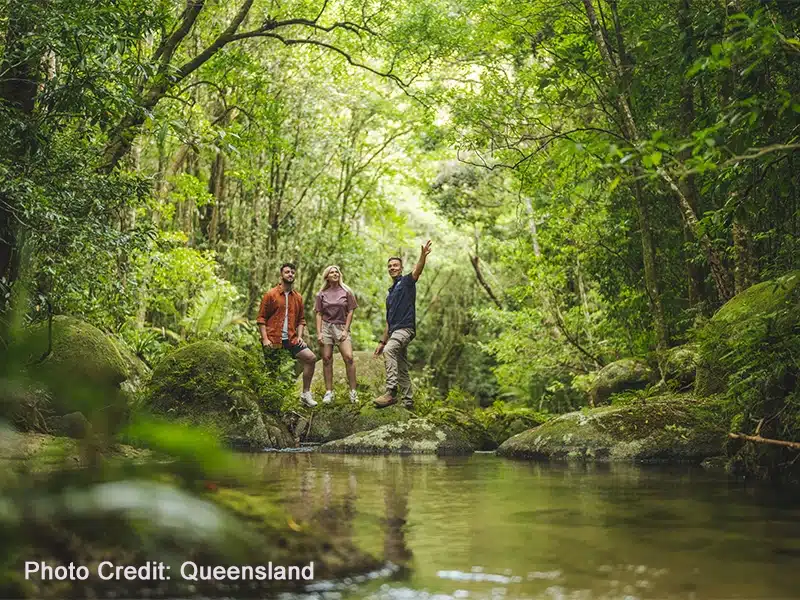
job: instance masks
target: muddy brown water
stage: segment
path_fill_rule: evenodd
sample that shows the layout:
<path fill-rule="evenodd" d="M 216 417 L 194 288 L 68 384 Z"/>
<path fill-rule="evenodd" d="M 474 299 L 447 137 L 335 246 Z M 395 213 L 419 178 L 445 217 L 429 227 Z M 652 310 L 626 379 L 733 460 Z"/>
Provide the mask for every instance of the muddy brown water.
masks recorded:
<path fill-rule="evenodd" d="M 800 599 L 800 492 L 737 481 L 722 474 L 710 474 L 697 467 L 641 467 L 630 465 L 551 465 L 505 460 L 486 453 L 463 458 L 326 455 L 311 453 L 269 453 L 250 457 L 262 478 L 299 523 L 315 521 L 338 536 L 347 536 L 369 553 L 384 558 L 389 567 L 375 574 L 337 582 L 314 582 L 309 595 L 322 600 L 375 599 L 385 600 L 638 599 Z"/>

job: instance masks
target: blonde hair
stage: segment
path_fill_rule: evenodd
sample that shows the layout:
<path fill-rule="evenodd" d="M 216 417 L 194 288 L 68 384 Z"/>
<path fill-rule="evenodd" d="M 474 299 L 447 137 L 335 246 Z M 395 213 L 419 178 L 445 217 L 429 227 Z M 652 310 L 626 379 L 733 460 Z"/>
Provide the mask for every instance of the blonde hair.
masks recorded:
<path fill-rule="evenodd" d="M 352 290 L 348 286 L 344 284 L 342 272 L 340 268 L 336 265 L 330 265 L 324 269 L 322 274 L 323 280 L 323 285 L 318 293 L 322 293 L 322 292 L 330 287 L 330 283 L 327 278 L 331 270 L 335 269 L 340 273 L 339 285 L 347 292 L 353 294 Z"/>

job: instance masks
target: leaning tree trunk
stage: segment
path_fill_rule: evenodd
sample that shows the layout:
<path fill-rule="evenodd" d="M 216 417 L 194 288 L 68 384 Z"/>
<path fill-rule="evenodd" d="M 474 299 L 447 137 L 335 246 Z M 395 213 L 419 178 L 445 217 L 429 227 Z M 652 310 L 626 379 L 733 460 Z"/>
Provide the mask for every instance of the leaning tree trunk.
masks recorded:
<path fill-rule="evenodd" d="M 614 61 L 603 30 L 599 22 L 591 0 L 582 0 L 598 48 L 611 80 L 612 87 L 616 90 L 614 99 L 619 115 L 624 136 L 631 143 L 638 146 L 641 141 L 638 128 L 631 109 L 630 100 L 627 90 L 623 84 L 625 79 L 622 66 Z M 724 300 L 730 298 L 732 294 L 728 281 L 727 272 L 719 252 L 713 247 L 711 238 L 701 229 L 695 210 L 673 176 L 662 167 L 657 167 L 657 172 L 675 194 L 685 221 L 695 238 L 699 240 L 705 252 L 719 296 Z"/>

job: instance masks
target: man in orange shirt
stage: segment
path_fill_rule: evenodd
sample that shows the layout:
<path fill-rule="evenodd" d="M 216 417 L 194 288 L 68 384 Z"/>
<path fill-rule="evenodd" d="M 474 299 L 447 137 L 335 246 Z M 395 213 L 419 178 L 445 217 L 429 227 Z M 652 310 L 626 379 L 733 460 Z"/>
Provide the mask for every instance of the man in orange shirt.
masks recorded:
<path fill-rule="evenodd" d="M 281 282 L 264 294 L 262 299 L 257 320 L 265 358 L 268 364 L 275 363 L 280 364 L 280 354 L 288 351 L 291 356 L 297 360 L 298 371 L 303 370 L 303 391 L 300 396 L 301 402 L 310 407 L 316 406 L 317 402 L 313 400 L 310 387 L 316 364 L 316 357 L 302 339 L 306 324 L 302 296 L 293 287 L 297 268 L 291 263 L 284 263 L 280 269 Z"/>

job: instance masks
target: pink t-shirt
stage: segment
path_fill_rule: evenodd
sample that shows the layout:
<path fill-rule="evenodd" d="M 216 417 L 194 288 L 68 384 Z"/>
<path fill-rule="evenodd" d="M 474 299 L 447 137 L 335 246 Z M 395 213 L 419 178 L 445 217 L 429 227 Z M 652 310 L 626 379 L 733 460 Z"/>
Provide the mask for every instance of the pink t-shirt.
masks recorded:
<path fill-rule="evenodd" d="M 315 303 L 315 311 L 321 313 L 323 321 L 334 324 L 344 324 L 346 321 L 347 314 L 358 306 L 355 296 L 340 286 L 335 287 L 330 287 L 318 293 Z"/>

